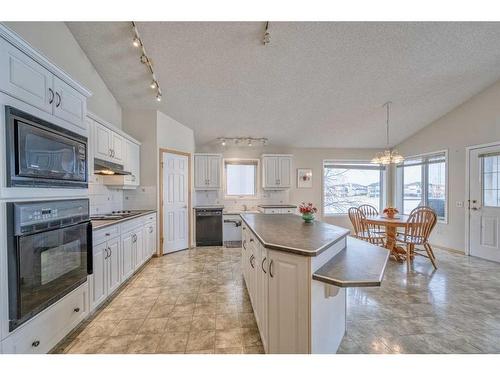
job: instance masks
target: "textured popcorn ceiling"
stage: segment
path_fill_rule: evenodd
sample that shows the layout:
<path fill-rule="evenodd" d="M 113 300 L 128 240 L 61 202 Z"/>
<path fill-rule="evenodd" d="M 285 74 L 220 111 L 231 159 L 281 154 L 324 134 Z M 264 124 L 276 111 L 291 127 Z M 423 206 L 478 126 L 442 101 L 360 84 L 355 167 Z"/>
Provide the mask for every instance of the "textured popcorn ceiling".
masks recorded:
<path fill-rule="evenodd" d="M 396 144 L 456 107 L 500 78 L 500 23 L 368 23 L 270 22 L 271 43 L 265 47 L 261 42 L 265 22 L 139 22 L 138 27 L 148 52 L 152 58 L 163 92 L 163 102 L 157 103 L 149 86 L 150 79 L 139 60 L 138 50 L 132 47 L 132 32 L 128 22 L 85 22 L 68 24 L 71 31 L 123 108 L 158 109 L 194 130 L 198 145 L 212 143 L 219 136 L 235 137 L 240 136 L 269 137 L 270 144 L 301 147 L 383 147 L 385 143 L 385 111 L 382 103 L 392 99 L 391 143 Z"/>

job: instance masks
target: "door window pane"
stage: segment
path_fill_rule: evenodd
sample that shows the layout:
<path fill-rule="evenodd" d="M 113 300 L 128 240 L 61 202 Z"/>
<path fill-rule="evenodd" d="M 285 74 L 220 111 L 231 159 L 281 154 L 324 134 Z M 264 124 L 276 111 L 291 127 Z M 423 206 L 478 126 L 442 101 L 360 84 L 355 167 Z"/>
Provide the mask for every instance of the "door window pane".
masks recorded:
<path fill-rule="evenodd" d="M 403 179 L 404 183 L 403 190 L 403 208 L 404 214 L 408 214 L 415 208 L 421 204 L 422 198 L 422 165 L 418 165 L 416 166 L 408 166 L 403 168 Z"/>
<path fill-rule="evenodd" d="M 483 160 L 483 172 L 482 176 L 483 198 L 483 205 L 491 207 L 500 207 L 500 188 L 499 184 L 500 166 L 500 156 L 496 155 L 491 156 L 484 156 L 482 160 Z"/>
<path fill-rule="evenodd" d="M 324 169 L 324 214 L 346 214 L 349 208 L 363 204 L 369 204 L 381 210 L 380 196 L 382 189 L 381 169 L 377 167 L 370 169 L 366 167 L 358 169 L 354 166 L 347 168 L 342 168 L 326 166 Z"/>
<path fill-rule="evenodd" d="M 256 195 L 256 171 L 257 167 L 256 163 L 244 163 L 240 164 L 231 162 L 226 164 L 226 195 L 235 196 L 252 196 Z"/>

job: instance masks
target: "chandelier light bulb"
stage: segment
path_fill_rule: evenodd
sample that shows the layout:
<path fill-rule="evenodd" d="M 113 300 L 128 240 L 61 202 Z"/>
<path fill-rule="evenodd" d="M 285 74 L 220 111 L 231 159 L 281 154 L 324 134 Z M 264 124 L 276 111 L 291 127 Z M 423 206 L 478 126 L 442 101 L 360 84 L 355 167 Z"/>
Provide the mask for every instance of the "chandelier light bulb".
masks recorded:
<path fill-rule="evenodd" d="M 226 146 L 226 142 L 224 138 L 221 143 L 222 146 Z"/>
<path fill-rule="evenodd" d="M 154 80 L 153 80 L 150 85 L 150 88 L 153 89 L 157 88 L 158 86 L 156 81 Z"/>
<path fill-rule="evenodd" d="M 132 45 L 133 43 L 133 46 L 137 48 L 141 46 L 142 43 L 141 42 L 139 38 L 137 37 L 136 36 L 133 40 Z"/>
<path fill-rule="evenodd" d="M 161 102 L 162 98 L 161 92 L 160 94 L 159 92 L 156 96 L 156 100 L 159 102 Z"/>

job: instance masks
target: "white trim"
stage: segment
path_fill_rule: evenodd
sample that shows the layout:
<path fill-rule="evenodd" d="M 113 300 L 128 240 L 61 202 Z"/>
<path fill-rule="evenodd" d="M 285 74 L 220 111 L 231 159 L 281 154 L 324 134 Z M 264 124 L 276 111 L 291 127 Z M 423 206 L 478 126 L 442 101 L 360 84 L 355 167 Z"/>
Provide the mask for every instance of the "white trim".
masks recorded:
<path fill-rule="evenodd" d="M 465 254 L 470 256 L 470 211 L 469 207 L 470 195 L 470 154 L 472 150 L 491 147 L 500 146 L 500 141 L 499 141 L 482 144 L 474 145 L 465 147 L 466 160 L 465 161 L 465 197 L 464 201 L 465 229 Z"/>
<path fill-rule="evenodd" d="M 53 63 L 41 53 L 33 48 L 31 45 L 15 32 L 2 23 L 0 23 L 0 37 L 1 37 L 27 55 L 62 80 L 86 97 L 90 97 L 93 93 L 91 91 L 76 81 L 67 73 Z"/>
<path fill-rule="evenodd" d="M 260 199 L 259 197 L 260 189 L 259 191 L 260 182 L 259 178 L 260 172 L 260 159 L 256 158 L 222 158 L 223 176 L 222 180 L 223 184 L 222 190 L 223 188 L 223 195 L 225 200 L 255 200 Z M 226 162 L 233 162 L 255 162 L 255 195 L 227 195 Z"/>

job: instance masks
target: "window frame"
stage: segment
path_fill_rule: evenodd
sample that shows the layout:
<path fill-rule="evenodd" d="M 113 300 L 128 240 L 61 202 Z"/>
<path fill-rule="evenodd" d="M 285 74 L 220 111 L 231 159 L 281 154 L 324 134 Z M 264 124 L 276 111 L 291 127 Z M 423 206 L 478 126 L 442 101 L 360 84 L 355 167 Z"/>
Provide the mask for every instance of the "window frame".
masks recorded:
<path fill-rule="evenodd" d="M 259 199 L 259 181 L 260 160 L 255 158 L 224 158 L 223 161 L 223 185 L 224 199 L 239 200 L 246 200 Z M 253 195 L 227 195 L 227 164 L 239 164 L 243 165 L 245 163 L 255 165 L 255 174 L 254 178 L 255 190 Z"/>
<path fill-rule="evenodd" d="M 373 164 L 374 168 L 368 168 L 371 169 L 376 169 L 375 165 L 368 160 L 342 160 L 337 159 L 333 160 L 323 160 L 321 174 L 322 181 L 321 186 L 321 212 L 323 217 L 347 217 L 349 213 L 325 213 L 325 178 L 324 173 L 327 165 L 334 165 L 357 166 L 355 165 L 364 166 L 369 166 Z M 379 205 L 378 209 L 380 213 L 387 201 L 387 187 L 389 186 L 388 175 L 388 168 L 385 166 L 379 166 L 380 172 L 380 196 Z M 348 169 L 357 169 L 355 168 L 345 168 Z"/>
<path fill-rule="evenodd" d="M 423 159 L 421 165 L 423 166 L 421 175 L 422 185 L 422 194 L 424 205 L 428 205 L 428 192 L 429 170 L 428 166 L 432 163 L 428 163 L 428 159 L 443 154 L 444 156 L 445 170 L 445 197 L 444 208 L 445 214 L 443 219 L 438 216 L 438 222 L 444 224 L 448 224 L 449 208 L 449 168 L 448 149 L 441 150 L 435 151 L 409 156 L 405 157 L 405 161 L 419 158 Z M 404 173 L 403 173 L 405 164 L 403 163 L 396 166 L 395 176 L 396 188 L 395 190 L 396 196 L 397 207 L 403 214 L 404 210 Z"/>

